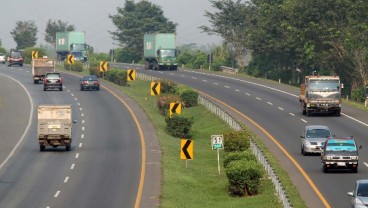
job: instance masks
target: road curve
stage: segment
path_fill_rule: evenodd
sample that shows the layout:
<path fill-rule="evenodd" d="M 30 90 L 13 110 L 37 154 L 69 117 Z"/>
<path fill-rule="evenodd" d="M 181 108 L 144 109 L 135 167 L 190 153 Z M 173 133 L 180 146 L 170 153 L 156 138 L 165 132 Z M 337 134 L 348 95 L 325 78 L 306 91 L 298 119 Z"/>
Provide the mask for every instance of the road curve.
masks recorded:
<path fill-rule="evenodd" d="M 72 151 L 66 153 L 61 149 L 52 149 L 45 152 L 39 152 L 36 137 L 36 113 L 33 114 L 30 129 L 14 155 L 0 171 L 0 207 L 123 207 L 157 207 L 160 189 L 160 149 L 152 126 L 148 121 L 143 112 L 135 103 L 121 93 L 117 91 L 112 95 L 106 87 L 99 91 L 79 91 L 79 78 L 62 72 L 64 79 L 64 91 L 51 91 L 43 92 L 41 85 L 34 85 L 32 80 L 29 66 L 19 67 L 0 67 L 0 74 L 12 77 L 24 85 L 29 92 L 35 105 L 42 104 L 73 104 L 73 117 L 79 121 L 73 127 L 73 138 Z M 18 131 L 25 128 L 27 124 L 24 118 L 30 111 L 30 105 L 24 99 L 24 90 L 19 90 L 19 86 L 0 92 L 2 109 L 8 106 L 8 102 L 12 103 L 19 112 L 12 115 L 21 115 L 14 121 L 23 121 L 18 126 Z M 8 141 L 1 137 L 1 141 L 4 145 L 4 154 L 0 154 L 0 159 L 4 158 L 17 143 Z M 6 97 L 18 93 L 23 99 L 16 99 L 9 101 Z M 146 152 L 142 153 L 143 144 L 149 155 L 147 161 L 143 163 Z M 148 174 L 153 180 L 146 182 L 142 177 Z M 4 88 L 3 81 L 0 85 Z"/>

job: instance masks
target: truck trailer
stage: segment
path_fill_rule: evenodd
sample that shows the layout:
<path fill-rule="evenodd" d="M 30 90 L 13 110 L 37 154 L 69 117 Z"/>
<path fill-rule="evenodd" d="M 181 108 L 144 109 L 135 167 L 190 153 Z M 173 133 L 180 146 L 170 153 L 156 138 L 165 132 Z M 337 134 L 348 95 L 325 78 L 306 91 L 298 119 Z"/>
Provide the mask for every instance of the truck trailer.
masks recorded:
<path fill-rule="evenodd" d="M 162 70 L 177 70 L 177 60 L 176 37 L 176 33 L 156 33 L 154 34 L 144 34 L 144 49 L 145 69 Z"/>
<path fill-rule="evenodd" d="M 40 151 L 44 151 L 46 147 L 50 147 L 56 148 L 59 146 L 64 146 L 66 151 L 70 151 L 72 140 L 72 105 L 38 105 L 38 136 Z"/>
<path fill-rule="evenodd" d="M 55 63 L 53 59 L 45 57 L 41 58 L 37 58 L 32 60 L 32 73 L 34 84 L 36 84 L 43 80 L 46 73 L 53 72 L 55 72 Z"/>

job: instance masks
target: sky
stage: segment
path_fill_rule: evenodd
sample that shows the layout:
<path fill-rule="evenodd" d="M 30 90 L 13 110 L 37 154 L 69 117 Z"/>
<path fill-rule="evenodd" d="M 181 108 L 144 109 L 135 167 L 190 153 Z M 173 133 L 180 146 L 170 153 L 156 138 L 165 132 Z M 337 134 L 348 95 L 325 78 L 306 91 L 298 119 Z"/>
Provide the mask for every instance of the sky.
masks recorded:
<path fill-rule="evenodd" d="M 44 40 L 46 24 L 49 19 L 53 21 L 59 20 L 75 26 L 77 31 L 84 31 L 86 35 L 86 42 L 94 48 L 96 52 L 103 52 L 107 53 L 110 49 L 118 47 L 116 42 L 113 40 L 109 31 L 115 31 L 116 27 L 108 16 L 117 14 L 117 7 L 123 8 L 125 4 L 125 0 L 11 0 L 6 2 L 6 6 L 0 6 L 0 37 L 3 47 L 8 50 L 17 46 L 10 33 L 15 27 L 17 21 L 34 21 L 38 29 L 37 42 L 37 46 L 44 45 L 48 45 Z M 208 18 L 204 16 L 206 10 L 212 12 L 216 11 L 208 0 L 148 0 L 161 7 L 165 16 L 168 20 L 178 24 L 177 29 L 177 45 L 195 43 L 200 46 L 203 45 L 221 45 L 222 38 L 218 36 L 210 36 L 206 33 L 202 33 L 198 27 L 204 25 L 210 26 Z"/>

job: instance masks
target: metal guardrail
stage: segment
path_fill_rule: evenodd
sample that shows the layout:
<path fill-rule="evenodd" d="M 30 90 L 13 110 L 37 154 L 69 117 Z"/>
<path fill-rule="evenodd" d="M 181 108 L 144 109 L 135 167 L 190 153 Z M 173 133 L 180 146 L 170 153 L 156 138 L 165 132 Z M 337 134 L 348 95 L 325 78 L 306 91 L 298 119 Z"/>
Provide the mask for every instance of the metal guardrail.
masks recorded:
<path fill-rule="evenodd" d="M 281 183 L 267 159 L 262 152 L 252 140 L 250 140 L 250 147 L 252 152 L 263 166 L 275 187 L 276 192 L 280 200 L 284 206 L 284 208 L 292 208 L 289 198 L 286 193 Z M 235 130 L 241 130 L 242 128 L 238 121 L 229 114 L 223 109 L 211 101 L 202 96 L 198 96 L 198 103 L 202 105 L 226 122 L 229 126 Z M 138 79 L 149 81 L 160 80 L 160 78 L 155 77 L 141 73 L 137 73 L 136 75 Z"/>

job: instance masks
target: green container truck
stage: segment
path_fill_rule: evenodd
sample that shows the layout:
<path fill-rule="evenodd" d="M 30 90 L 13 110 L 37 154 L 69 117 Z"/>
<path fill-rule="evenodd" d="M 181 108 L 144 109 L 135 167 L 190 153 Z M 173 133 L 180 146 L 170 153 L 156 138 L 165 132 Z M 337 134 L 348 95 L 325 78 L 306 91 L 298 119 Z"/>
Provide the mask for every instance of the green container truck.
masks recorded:
<path fill-rule="evenodd" d="M 73 55 L 75 60 L 83 62 L 87 61 L 87 46 L 85 42 L 85 33 L 83 32 L 76 32 L 72 31 L 74 32 L 57 32 L 56 35 L 56 48 L 57 60 L 59 61 L 63 61 L 69 54 Z"/>
<path fill-rule="evenodd" d="M 144 51 L 145 69 L 164 70 L 177 70 L 177 60 L 176 37 L 176 33 L 156 33 L 154 34 L 144 34 Z"/>

